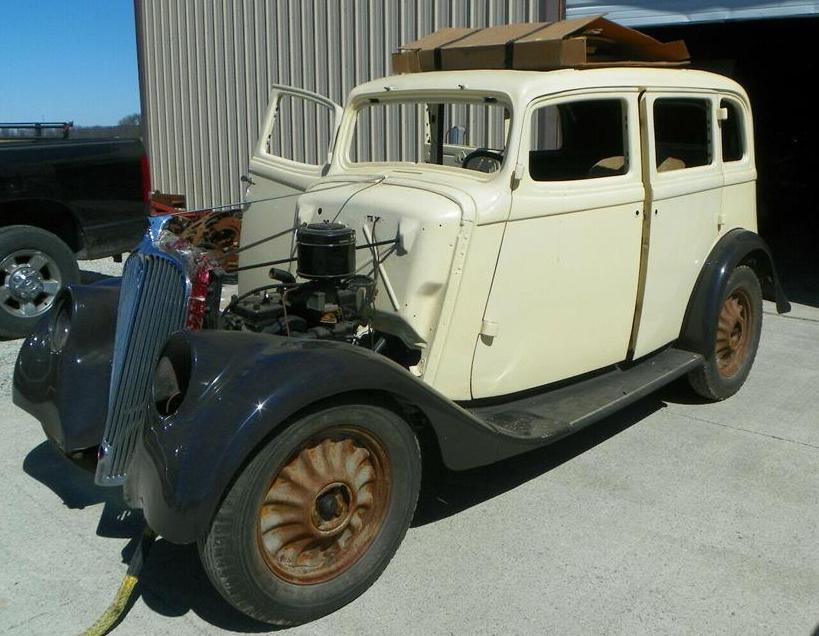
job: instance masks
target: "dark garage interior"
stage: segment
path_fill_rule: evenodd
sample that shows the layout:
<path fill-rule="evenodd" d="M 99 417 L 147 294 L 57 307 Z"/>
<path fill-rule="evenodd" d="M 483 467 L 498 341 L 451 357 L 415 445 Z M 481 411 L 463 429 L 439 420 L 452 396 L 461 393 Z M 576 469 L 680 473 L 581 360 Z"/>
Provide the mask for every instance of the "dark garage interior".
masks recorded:
<path fill-rule="evenodd" d="M 790 300 L 819 307 L 819 200 L 815 187 L 817 176 L 816 150 L 819 145 L 819 125 L 817 121 L 817 103 L 814 92 L 819 70 L 815 48 L 819 29 L 819 18 L 792 19 L 743 21 L 648 28 L 643 30 L 662 40 L 684 39 L 690 50 L 694 67 L 730 75 L 743 85 L 749 93 L 754 113 L 757 170 L 758 174 L 758 209 L 760 232 L 771 246 Z"/>

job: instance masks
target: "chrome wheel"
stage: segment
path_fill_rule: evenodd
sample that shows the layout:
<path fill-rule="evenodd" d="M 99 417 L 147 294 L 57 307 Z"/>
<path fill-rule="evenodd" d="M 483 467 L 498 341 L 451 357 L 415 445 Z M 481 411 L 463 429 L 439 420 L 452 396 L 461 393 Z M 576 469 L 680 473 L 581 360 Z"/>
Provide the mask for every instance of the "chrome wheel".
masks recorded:
<path fill-rule="evenodd" d="M 324 582 L 342 573 L 360 559 L 377 535 L 385 517 L 390 498 L 390 466 L 383 445 L 371 434 L 359 429 L 338 428 L 323 433 L 321 438 L 308 441 L 279 472 L 268 488 L 258 515 L 258 542 L 264 561 L 276 576 L 294 584 L 311 584 Z"/>
<path fill-rule="evenodd" d="M 25 249 L 12 252 L 0 262 L 0 307 L 13 316 L 20 318 L 32 318 L 43 314 L 51 307 L 57 293 L 62 286 L 62 275 L 54 260 L 44 252 L 32 249 Z"/>

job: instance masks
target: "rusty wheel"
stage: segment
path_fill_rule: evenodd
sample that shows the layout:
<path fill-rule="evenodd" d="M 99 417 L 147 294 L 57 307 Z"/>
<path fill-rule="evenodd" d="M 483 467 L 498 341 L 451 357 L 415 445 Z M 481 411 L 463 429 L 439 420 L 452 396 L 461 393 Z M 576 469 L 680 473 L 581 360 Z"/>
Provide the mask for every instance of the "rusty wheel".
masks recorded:
<path fill-rule="evenodd" d="M 371 434 L 363 430 L 338 428 L 324 433 L 321 439 L 309 440 L 282 469 L 270 485 L 259 511 L 259 546 L 266 563 L 277 576 L 294 584 L 309 584 L 327 581 L 353 565 L 367 550 L 381 527 L 390 500 L 391 480 L 389 459 L 381 442 Z"/>
<path fill-rule="evenodd" d="M 719 315 L 716 340 L 715 353 L 718 371 L 722 377 L 729 378 L 734 376 L 738 372 L 747 356 L 752 336 L 750 328 L 754 318 L 753 314 L 754 310 L 749 293 L 745 288 L 737 288 L 725 300 Z"/>
<path fill-rule="evenodd" d="M 694 371 L 689 375 L 689 381 L 696 392 L 709 399 L 720 400 L 729 397 L 738 391 L 747 377 L 754 360 L 761 332 L 762 306 L 760 283 L 752 270 L 744 265 L 734 270 L 729 278 L 717 315 L 711 319 L 716 322 L 713 353 L 701 368 Z"/>
<path fill-rule="evenodd" d="M 280 625 L 292 625 L 312 620 L 339 608 L 365 591 L 378 577 L 396 551 L 412 519 L 420 485 L 421 462 L 418 442 L 408 424 L 393 411 L 373 405 L 352 404 L 333 407 L 307 415 L 289 425 L 253 458 L 228 491 L 199 550 L 205 570 L 218 591 L 239 610 L 259 620 Z"/>

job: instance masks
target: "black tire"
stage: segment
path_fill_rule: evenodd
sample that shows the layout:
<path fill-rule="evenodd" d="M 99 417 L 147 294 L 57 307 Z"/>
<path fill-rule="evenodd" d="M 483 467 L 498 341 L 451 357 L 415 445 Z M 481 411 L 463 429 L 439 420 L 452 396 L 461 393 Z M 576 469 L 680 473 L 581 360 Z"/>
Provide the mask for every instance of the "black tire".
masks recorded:
<path fill-rule="evenodd" d="M 711 400 L 723 400 L 735 394 L 747 379 L 757 351 L 762 327 L 762 295 L 759 281 L 753 270 L 746 266 L 739 266 L 730 274 L 719 310 L 716 316 L 704 316 L 703 319 L 717 322 L 716 336 L 712 349 L 713 353 L 706 359 L 705 364 L 688 375 L 689 382 L 694 391 L 701 396 Z"/>
<path fill-rule="evenodd" d="M 198 544 L 201 561 L 213 585 L 230 604 L 245 614 L 269 624 L 294 625 L 310 621 L 332 612 L 358 597 L 378 578 L 398 548 L 414 515 L 421 479 L 421 458 L 417 438 L 406 422 L 390 410 L 376 406 L 345 404 L 314 412 L 292 423 L 257 453 L 229 489 L 214 518 L 207 536 Z M 361 482 L 365 473 L 375 475 L 359 488 L 351 484 Z M 369 492 L 371 502 L 384 502 L 384 506 L 363 504 Z M 343 465 L 349 479 L 338 476 L 337 471 Z M 315 535 L 331 527 L 326 536 L 316 540 Z M 320 455 L 326 459 L 322 467 L 314 459 Z M 328 524 L 325 529 L 317 530 L 320 524 Z M 343 453 L 344 459 L 330 459 Z"/>
<path fill-rule="evenodd" d="M 21 225 L 0 228 L 0 337 L 22 337 L 31 332 L 37 323 L 49 310 L 58 291 L 66 284 L 78 282 L 80 278 L 79 270 L 75 256 L 69 246 L 54 234 L 36 227 Z"/>

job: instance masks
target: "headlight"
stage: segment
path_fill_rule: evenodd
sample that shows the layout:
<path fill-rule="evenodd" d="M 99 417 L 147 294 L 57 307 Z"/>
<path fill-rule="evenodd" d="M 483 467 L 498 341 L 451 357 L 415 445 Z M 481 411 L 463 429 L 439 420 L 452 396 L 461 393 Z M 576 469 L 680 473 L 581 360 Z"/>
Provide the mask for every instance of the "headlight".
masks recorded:
<path fill-rule="evenodd" d="M 180 338 L 172 338 L 165 346 L 158 360 L 154 374 L 153 397 L 157 412 L 164 417 L 176 413 L 183 401 L 187 390 L 190 377 L 191 366 L 190 351 L 185 341 Z"/>
<path fill-rule="evenodd" d="M 70 293 L 64 292 L 59 295 L 51 314 L 51 320 L 49 328 L 50 336 L 50 346 L 53 353 L 60 353 L 66 344 L 70 333 L 73 303 Z"/>

